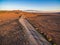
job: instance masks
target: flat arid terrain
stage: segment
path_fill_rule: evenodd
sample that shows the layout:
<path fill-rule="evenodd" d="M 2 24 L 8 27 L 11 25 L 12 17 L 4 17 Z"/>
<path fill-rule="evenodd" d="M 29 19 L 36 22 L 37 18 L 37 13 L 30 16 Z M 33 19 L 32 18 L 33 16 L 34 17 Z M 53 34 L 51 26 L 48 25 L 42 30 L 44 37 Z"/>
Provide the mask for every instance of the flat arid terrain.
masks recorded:
<path fill-rule="evenodd" d="M 38 32 L 44 34 L 42 35 L 46 35 L 45 39 L 46 37 L 48 41 L 49 40 L 52 39 L 50 40 L 54 42 L 58 45 L 60 45 L 59 41 L 60 43 L 60 16 L 47 16 L 43 15 L 45 16 L 41 16 L 33 17 L 28 19 L 31 24 L 35 27 Z"/>
<path fill-rule="evenodd" d="M 0 45 L 51 45 L 49 44 L 54 45 L 60 45 L 60 13 L 59 12 L 51 13 L 35 13 L 29 12 L 31 13 L 23 11 L 16 10 L 14 11 L 0 11 Z M 20 17 L 21 19 L 20 23 L 19 21 Z M 38 36 L 38 34 L 39 32 L 40 36 Z M 43 38 L 38 38 L 41 36 Z M 25 18 L 26 19 L 23 19 L 21 18 Z M 37 43 L 34 42 L 38 41 L 37 42 Z M 26 27 L 25 25 L 26 23 Z M 31 27 L 30 25 L 31 23 Z M 30 38 L 29 36 L 30 34 Z M 32 40 L 33 38 L 33 42 Z M 22 23 L 23 22 L 25 23 Z"/>

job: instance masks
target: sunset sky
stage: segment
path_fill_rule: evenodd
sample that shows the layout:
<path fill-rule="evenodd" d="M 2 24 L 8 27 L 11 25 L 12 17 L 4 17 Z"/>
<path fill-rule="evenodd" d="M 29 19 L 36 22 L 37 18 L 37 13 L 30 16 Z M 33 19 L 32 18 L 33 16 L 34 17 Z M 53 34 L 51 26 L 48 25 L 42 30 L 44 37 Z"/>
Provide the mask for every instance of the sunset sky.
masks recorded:
<path fill-rule="evenodd" d="M 0 10 L 36 10 L 49 11 L 53 11 L 51 10 L 56 11 L 60 11 L 60 0 L 0 0 Z"/>

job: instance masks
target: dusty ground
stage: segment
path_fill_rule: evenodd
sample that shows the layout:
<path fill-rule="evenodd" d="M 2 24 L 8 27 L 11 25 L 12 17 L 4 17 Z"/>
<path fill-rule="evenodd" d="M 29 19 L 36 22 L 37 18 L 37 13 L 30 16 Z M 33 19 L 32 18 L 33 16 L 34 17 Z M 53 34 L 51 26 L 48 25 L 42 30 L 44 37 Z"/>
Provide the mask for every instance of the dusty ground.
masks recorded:
<path fill-rule="evenodd" d="M 60 14 L 56 14 L 54 13 L 54 14 L 46 13 L 46 14 L 43 14 L 41 13 L 41 14 L 37 14 L 35 13 L 33 14 L 33 13 L 22 12 L 22 11 L 4 11 L 4 12 L 0 11 L 0 45 L 4 45 L 5 43 L 6 45 L 13 45 L 14 44 L 15 45 L 17 43 L 17 44 L 21 44 L 21 43 L 19 43 L 21 41 L 19 40 L 20 39 L 19 36 L 22 38 L 22 36 L 23 34 L 21 33 L 21 34 L 19 34 L 20 32 L 19 30 L 21 30 L 22 28 L 18 28 L 21 27 L 16 20 L 17 19 L 19 18 L 19 16 L 21 16 L 21 15 L 25 15 L 26 18 L 27 18 L 27 19 L 36 29 L 39 33 L 42 33 L 43 32 L 48 38 L 51 38 L 54 43 L 56 43 L 57 45 L 60 45 Z M 48 15 L 53 15 L 53 16 L 48 16 Z M 41 15 L 43 15 L 42 17 Z M 13 43 L 13 44 L 10 43 Z M 24 45 L 25 43 L 23 44 Z M 21 36 L 20 35 L 21 35 Z M 9 42 L 8 42 L 9 41 Z M 23 42 L 23 41 L 22 41 Z M 8 43 L 7 42 L 8 42 Z"/>

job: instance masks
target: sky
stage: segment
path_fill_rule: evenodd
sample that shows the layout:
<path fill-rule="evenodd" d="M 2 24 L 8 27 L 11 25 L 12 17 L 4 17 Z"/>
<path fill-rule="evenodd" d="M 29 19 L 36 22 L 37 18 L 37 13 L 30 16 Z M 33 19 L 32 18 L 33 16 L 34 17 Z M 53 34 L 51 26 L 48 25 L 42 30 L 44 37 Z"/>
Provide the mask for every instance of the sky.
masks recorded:
<path fill-rule="evenodd" d="M 48 11 L 60 11 L 60 0 L 0 0 L 0 10 L 35 10 Z"/>

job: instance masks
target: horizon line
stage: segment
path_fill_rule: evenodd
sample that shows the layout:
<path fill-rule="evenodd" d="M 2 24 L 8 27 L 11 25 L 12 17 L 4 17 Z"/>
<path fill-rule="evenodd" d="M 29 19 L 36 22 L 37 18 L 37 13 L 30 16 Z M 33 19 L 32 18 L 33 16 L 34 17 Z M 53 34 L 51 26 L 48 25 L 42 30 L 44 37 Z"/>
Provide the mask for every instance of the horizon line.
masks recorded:
<path fill-rule="evenodd" d="M 28 9 L 30 10 L 26 9 L 28 10 L 18 9 L 13 9 L 11 10 L 0 10 L 1 11 L 18 11 L 16 10 L 23 11 L 32 11 L 32 10 Z M 43 11 L 54 12 L 60 12 L 60 10 L 35 10 L 33 9 L 33 11 L 42 11 L 43 13 Z"/>

